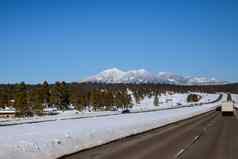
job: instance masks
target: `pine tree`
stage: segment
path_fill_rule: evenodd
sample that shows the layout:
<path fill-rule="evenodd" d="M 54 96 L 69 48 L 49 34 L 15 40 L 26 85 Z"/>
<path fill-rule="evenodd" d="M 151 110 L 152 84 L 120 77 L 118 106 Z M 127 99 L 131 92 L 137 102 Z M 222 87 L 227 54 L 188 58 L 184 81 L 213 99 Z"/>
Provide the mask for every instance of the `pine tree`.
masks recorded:
<path fill-rule="evenodd" d="M 15 101 L 16 99 L 15 106 L 15 107 L 17 111 L 20 115 L 26 115 L 24 116 L 32 115 L 32 109 L 30 105 L 29 106 L 28 93 L 27 95 L 28 91 L 27 88 L 24 82 L 21 83 L 16 85 L 17 92 L 16 94 Z"/>
<path fill-rule="evenodd" d="M 227 94 L 227 101 L 232 101 L 232 97 L 231 94 Z"/>
<path fill-rule="evenodd" d="M 63 81 L 60 85 L 60 106 L 61 104 L 63 109 L 67 109 L 67 107 L 70 103 L 69 97 L 70 97 L 69 91 L 67 86 L 65 82 Z"/>
<path fill-rule="evenodd" d="M 50 91 L 51 95 L 50 93 L 50 102 L 52 105 L 56 105 L 60 110 L 64 110 L 67 109 L 68 104 L 69 106 L 70 100 L 70 95 L 67 87 L 65 82 L 59 83 L 61 82 L 56 82 L 56 83 Z"/>
<path fill-rule="evenodd" d="M 159 100 L 157 92 L 154 98 L 154 103 L 153 101 L 154 105 L 155 106 L 159 106 Z"/>
<path fill-rule="evenodd" d="M 10 106 L 9 105 L 9 100 L 8 96 L 9 96 L 8 92 L 4 91 L 5 90 L 0 90 L 0 107 Z"/>
<path fill-rule="evenodd" d="M 30 93 L 29 103 L 32 107 L 32 108 L 35 114 L 42 114 L 44 106 L 43 107 L 44 103 L 44 100 L 43 95 L 41 91 L 41 88 L 37 88 L 33 89 Z"/>
<path fill-rule="evenodd" d="M 43 99 L 43 103 L 44 105 L 48 105 L 50 101 L 50 98 L 49 85 L 47 81 L 44 81 L 43 85 L 40 90 L 40 93 Z"/>

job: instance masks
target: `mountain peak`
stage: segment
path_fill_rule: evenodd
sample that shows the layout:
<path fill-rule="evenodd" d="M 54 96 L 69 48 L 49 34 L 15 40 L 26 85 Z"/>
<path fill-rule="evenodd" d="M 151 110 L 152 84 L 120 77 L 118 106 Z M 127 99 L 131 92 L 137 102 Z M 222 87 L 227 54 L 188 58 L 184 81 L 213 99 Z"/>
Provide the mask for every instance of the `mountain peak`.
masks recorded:
<path fill-rule="evenodd" d="M 119 72 L 119 73 L 123 72 L 123 71 L 115 67 L 113 68 L 104 70 L 103 72 L 109 73 L 112 72 Z"/>

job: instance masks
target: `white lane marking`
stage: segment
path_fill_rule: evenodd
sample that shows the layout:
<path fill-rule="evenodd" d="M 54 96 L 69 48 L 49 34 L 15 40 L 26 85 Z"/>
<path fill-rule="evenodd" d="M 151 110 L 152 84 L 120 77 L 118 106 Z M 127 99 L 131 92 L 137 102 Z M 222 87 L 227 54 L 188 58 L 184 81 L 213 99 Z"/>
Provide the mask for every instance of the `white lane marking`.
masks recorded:
<path fill-rule="evenodd" d="M 201 135 L 197 136 L 196 136 L 193 141 L 194 142 L 198 140 L 201 136 Z"/>
<path fill-rule="evenodd" d="M 176 158 L 177 158 L 183 154 L 185 150 L 186 149 L 182 149 L 176 154 Z"/>
<path fill-rule="evenodd" d="M 186 148 L 182 149 L 177 153 L 175 158 L 179 158 L 188 148 L 198 140 L 201 136 L 202 135 L 197 135 L 199 136 L 195 136 L 191 144 L 189 144 Z"/>
<path fill-rule="evenodd" d="M 204 127 L 199 135 L 195 136 L 193 140 L 192 139 L 192 143 L 191 143 L 185 147 L 185 148 L 180 150 L 175 156 L 176 159 L 180 158 L 182 154 L 186 152 L 184 151 L 186 151 L 194 144 L 202 137 L 203 134 L 207 132 L 208 128 L 214 125 L 216 121 L 211 121 L 208 125 Z"/>
<path fill-rule="evenodd" d="M 203 128 L 201 133 L 200 134 L 200 135 L 195 136 L 191 144 L 187 145 L 187 147 L 186 147 L 183 149 L 182 149 L 177 153 L 175 159 L 176 157 L 176 159 L 181 157 L 182 154 L 183 156 L 183 152 L 184 154 L 186 150 L 187 150 L 200 139 L 203 134 L 206 133 L 209 127 L 213 126 L 213 123 L 210 122 L 207 126 Z"/>

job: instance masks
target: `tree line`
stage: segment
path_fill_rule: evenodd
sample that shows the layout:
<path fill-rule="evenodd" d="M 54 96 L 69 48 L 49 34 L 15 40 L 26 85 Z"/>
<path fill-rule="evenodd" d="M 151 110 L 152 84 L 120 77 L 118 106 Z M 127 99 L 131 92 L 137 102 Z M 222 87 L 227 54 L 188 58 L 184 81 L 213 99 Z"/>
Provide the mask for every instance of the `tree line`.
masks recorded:
<path fill-rule="evenodd" d="M 146 97 L 154 97 L 154 105 L 159 105 L 159 95 L 167 92 L 182 93 L 192 92 L 213 93 L 219 92 L 232 93 L 238 93 L 238 84 L 219 85 L 193 86 L 180 86 L 176 85 L 156 84 L 116 84 L 94 83 L 75 83 L 57 82 L 53 84 L 50 84 L 46 81 L 41 84 L 27 84 L 23 82 L 16 84 L 4 84 L 0 85 L 0 107 L 7 107 L 11 106 L 14 107 L 19 115 L 30 116 L 34 114 L 41 114 L 44 108 L 51 107 L 56 107 L 60 110 L 67 110 L 70 104 L 74 105 L 78 110 L 83 110 L 87 108 L 91 110 L 103 110 L 126 109 L 133 106 L 132 96 L 137 104 Z"/>

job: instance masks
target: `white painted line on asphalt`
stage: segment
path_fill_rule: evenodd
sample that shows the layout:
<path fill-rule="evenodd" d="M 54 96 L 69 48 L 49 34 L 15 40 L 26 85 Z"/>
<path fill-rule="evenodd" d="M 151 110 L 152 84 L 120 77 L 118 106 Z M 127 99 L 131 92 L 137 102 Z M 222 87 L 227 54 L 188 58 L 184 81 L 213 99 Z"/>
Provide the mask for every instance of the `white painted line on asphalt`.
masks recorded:
<path fill-rule="evenodd" d="M 188 145 L 183 149 L 182 149 L 176 154 L 175 159 L 176 159 L 180 158 L 183 154 L 184 152 L 185 154 L 185 150 L 186 151 L 194 144 L 203 136 L 201 135 L 205 135 L 203 134 L 207 132 L 205 131 L 207 131 L 209 127 L 213 125 L 214 124 L 210 122 L 207 126 L 203 128 L 201 133 L 199 135 L 195 136 L 193 140 L 192 139 L 192 143 Z M 213 120 L 212 122 L 214 122 Z"/>
<path fill-rule="evenodd" d="M 193 142 L 197 141 L 200 137 L 201 135 L 197 136 L 196 136 L 193 141 Z"/>
<path fill-rule="evenodd" d="M 186 147 L 187 148 L 182 149 L 177 153 L 175 158 L 179 158 L 188 148 L 189 150 L 189 147 L 197 141 L 201 136 L 202 135 L 197 135 L 199 136 L 195 136 L 191 144 Z"/>
<path fill-rule="evenodd" d="M 176 158 L 177 158 L 183 154 L 185 150 L 186 149 L 182 149 L 176 154 Z"/>

